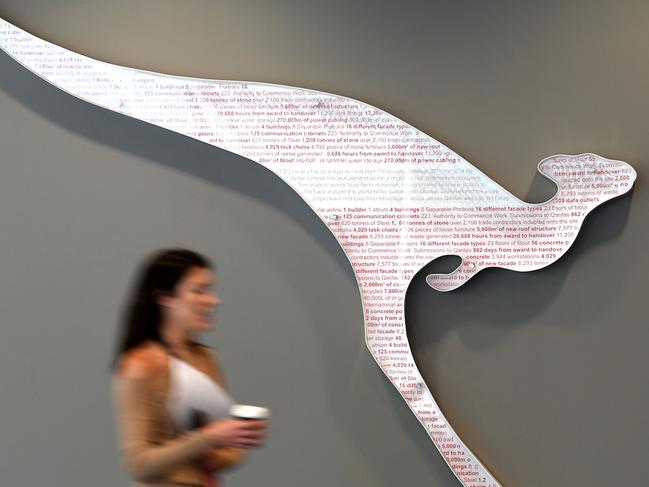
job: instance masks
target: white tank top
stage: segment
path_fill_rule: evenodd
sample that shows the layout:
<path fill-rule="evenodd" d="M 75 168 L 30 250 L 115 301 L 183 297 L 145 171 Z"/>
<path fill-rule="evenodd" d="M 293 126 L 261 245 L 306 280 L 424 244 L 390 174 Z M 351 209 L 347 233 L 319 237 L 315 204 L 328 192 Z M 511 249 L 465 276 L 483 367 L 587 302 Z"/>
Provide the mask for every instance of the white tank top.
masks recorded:
<path fill-rule="evenodd" d="M 169 412 L 180 429 L 191 430 L 207 422 L 225 418 L 229 416 L 229 411 L 233 401 L 229 394 L 209 376 L 186 362 L 174 356 L 169 356 L 170 390 L 166 405 Z"/>

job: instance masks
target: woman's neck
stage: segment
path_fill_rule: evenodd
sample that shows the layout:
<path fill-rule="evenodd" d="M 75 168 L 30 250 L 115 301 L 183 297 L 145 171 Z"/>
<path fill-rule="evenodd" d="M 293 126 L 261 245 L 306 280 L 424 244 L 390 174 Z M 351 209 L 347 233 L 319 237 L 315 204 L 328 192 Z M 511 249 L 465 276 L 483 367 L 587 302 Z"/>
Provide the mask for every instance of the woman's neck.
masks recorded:
<path fill-rule="evenodd" d="M 192 348 L 192 344 L 186 332 L 181 329 L 170 326 L 163 326 L 161 327 L 160 334 L 161 340 L 170 354 L 180 357 L 185 356 L 191 352 Z"/>

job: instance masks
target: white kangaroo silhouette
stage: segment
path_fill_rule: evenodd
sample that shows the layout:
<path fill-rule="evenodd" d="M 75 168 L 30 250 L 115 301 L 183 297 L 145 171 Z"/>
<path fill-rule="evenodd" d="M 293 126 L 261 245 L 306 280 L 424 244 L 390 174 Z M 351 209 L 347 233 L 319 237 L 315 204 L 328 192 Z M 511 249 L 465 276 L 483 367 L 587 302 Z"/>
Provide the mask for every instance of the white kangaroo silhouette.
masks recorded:
<path fill-rule="evenodd" d="M 628 164 L 591 154 L 553 156 L 539 162 L 538 170 L 558 185 L 557 194 L 544 204 L 529 204 L 521 201 L 441 143 L 386 112 L 356 100 L 305 89 L 259 83 L 181 78 L 111 65 L 76 54 L 35 37 L 0 19 L 0 45 L 10 56 L 52 84 L 84 100 L 240 154 L 272 170 L 301 195 L 338 239 L 352 266 L 360 288 L 364 314 L 366 344 L 375 361 L 399 391 L 461 483 L 468 487 L 493 487 L 501 485 L 466 446 L 446 420 L 422 378 L 408 346 L 404 317 L 404 300 L 407 287 L 415 273 L 438 256 L 453 254 L 462 257 L 461 265 L 451 273 L 428 275 L 427 284 L 440 291 L 454 290 L 487 266 L 522 271 L 538 270 L 557 260 L 571 246 L 586 215 L 598 205 L 630 190 L 637 174 Z"/>

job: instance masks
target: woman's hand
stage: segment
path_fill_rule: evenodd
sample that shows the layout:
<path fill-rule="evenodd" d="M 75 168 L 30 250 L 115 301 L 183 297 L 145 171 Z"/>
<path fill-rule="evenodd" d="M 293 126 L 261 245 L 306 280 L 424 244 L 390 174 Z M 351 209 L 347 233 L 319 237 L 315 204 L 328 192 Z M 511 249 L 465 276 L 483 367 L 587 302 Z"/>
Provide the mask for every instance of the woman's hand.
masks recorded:
<path fill-rule="evenodd" d="M 263 446 L 267 432 L 268 421 L 264 420 L 248 420 L 227 419 L 212 422 L 202 428 L 212 440 L 215 446 L 223 446 L 239 448 L 253 448 Z"/>

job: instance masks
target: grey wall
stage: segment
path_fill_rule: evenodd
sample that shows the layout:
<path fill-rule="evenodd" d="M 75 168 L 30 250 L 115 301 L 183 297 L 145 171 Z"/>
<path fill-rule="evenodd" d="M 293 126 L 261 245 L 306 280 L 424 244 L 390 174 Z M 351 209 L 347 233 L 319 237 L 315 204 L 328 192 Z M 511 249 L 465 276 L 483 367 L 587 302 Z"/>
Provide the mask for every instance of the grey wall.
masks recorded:
<path fill-rule="evenodd" d="M 108 62 L 185 76 L 255 80 L 302 86 L 357 98 L 391 112 L 447 144 L 519 197 L 538 202 L 552 193 L 551 187 L 534 176 L 537 161 L 550 154 L 591 152 L 631 162 L 640 174 L 633 194 L 607 204 L 590 215 L 574 248 L 554 266 L 531 274 L 487 270 L 458 291 L 442 295 L 427 287 L 422 276 L 413 280 L 407 299 L 408 332 L 421 370 L 452 424 L 506 487 L 645 485 L 648 394 L 646 343 L 647 210 L 649 86 L 649 4 L 642 1 L 507 2 L 447 1 L 407 2 L 192 1 L 0 0 L 0 16 L 54 43 Z M 107 371 L 120 306 L 135 265 L 151 250 L 166 245 L 187 245 L 209 254 L 218 262 L 218 291 L 224 300 L 216 331 L 204 337 L 220 353 L 233 393 L 240 401 L 268 405 L 274 412 L 271 442 L 228 478 L 228 486 L 459 486 L 399 396 L 372 361 L 363 344 L 361 304 L 351 269 L 334 239 L 311 210 L 275 176 L 250 161 L 81 102 L 44 83 L 2 54 L 0 60 L 0 463 L 3 486 L 112 486 L 129 484 L 117 458 Z"/>

